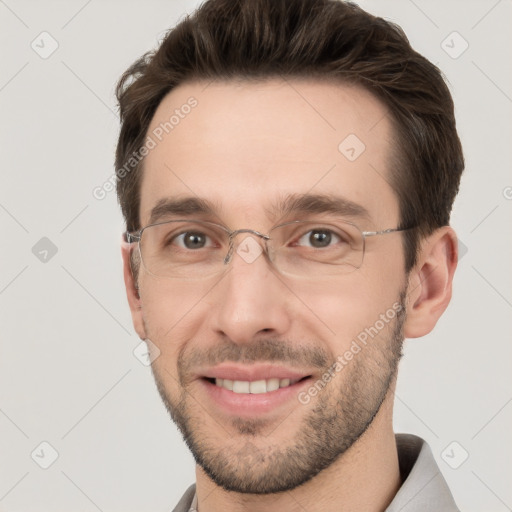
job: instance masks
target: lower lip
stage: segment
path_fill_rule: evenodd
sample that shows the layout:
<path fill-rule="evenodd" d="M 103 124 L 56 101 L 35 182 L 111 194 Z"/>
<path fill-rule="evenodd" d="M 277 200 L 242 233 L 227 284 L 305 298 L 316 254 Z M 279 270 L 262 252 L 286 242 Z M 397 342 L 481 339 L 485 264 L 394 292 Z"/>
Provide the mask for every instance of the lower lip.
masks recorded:
<path fill-rule="evenodd" d="M 309 385 L 310 378 L 306 378 L 292 385 L 269 392 L 257 394 L 243 393 L 236 393 L 216 385 L 205 379 L 201 379 L 201 382 L 212 401 L 225 412 L 231 415 L 250 417 L 255 417 L 270 412 L 283 405 L 293 401 L 299 404 L 298 395 L 301 389 Z"/>

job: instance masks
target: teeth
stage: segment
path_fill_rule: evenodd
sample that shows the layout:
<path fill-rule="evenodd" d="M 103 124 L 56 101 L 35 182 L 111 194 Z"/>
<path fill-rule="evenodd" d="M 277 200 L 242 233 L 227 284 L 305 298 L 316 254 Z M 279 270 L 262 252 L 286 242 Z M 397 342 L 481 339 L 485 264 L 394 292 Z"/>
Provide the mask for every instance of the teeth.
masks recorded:
<path fill-rule="evenodd" d="M 266 393 L 267 389 L 266 388 L 266 381 L 264 380 L 258 380 L 260 381 L 256 381 L 250 382 L 249 391 L 252 394 Z"/>
<path fill-rule="evenodd" d="M 266 388 L 267 392 L 273 391 L 279 389 L 280 385 L 280 380 L 277 378 L 271 378 L 273 379 L 268 379 L 266 382 Z"/>
<path fill-rule="evenodd" d="M 287 378 L 283 379 L 274 378 L 249 382 L 250 381 L 242 381 L 216 378 L 214 383 L 218 386 L 240 394 L 259 394 L 277 390 L 277 389 L 287 387 L 297 382 L 299 380 L 291 380 Z"/>
<path fill-rule="evenodd" d="M 233 381 L 233 387 L 232 391 L 236 393 L 249 393 L 250 391 L 250 382 L 246 381 L 235 381 L 237 380 Z"/>

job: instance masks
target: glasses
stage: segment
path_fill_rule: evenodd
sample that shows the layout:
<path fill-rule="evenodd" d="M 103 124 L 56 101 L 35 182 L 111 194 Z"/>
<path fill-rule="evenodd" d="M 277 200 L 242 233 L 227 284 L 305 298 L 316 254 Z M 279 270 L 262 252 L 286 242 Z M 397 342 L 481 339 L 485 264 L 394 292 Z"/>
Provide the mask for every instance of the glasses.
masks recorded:
<path fill-rule="evenodd" d="M 395 228 L 378 231 L 362 231 L 353 223 L 343 220 L 328 221 L 296 220 L 277 225 L 266 234 L 250 229 L 240 229 L 233 231 L 217 223 L 197 220 L 172 220 L 146 226 L 136 233 L 125 233 L 127 243 L 138 243 L 139 252 L 143 267 L 147 272 L 157 277 L 183 279 L 201 279 L 221 273 L 232 259 L 235 252 L 248 263 L 252 263 L 263 253 L 276 269 L 282 274 L 300 277 L 312 277 L 345 274 L 360 268 L 364 258 L 366 238 L 403 231 L 412 228 Z M 248 234 L 239 243 L 235 241 L 238 234 Z"/>

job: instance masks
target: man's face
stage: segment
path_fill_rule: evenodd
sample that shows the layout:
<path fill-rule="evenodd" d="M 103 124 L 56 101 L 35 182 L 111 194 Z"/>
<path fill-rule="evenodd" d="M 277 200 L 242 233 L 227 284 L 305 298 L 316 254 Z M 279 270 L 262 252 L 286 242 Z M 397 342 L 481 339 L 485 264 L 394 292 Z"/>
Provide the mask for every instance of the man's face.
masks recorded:
<path fill-rule="evenodd" d="M 201 467 L 219 485 L 238 492 L 269 493 L 297 487 L 331 464 L 358 440 L 376 416 L 383 401 L 389 402 L 401 348 L 404 311 L 398 314 L 406 285 L 400 233 L 367 238 L 363 264 L 358 270 L 339 274 L 305 273 L 299 276 L 279 272 L 264 254 L 252 261 L 237 250 L 222 272 L 202 279 L 157 278 L 141 267 L 138 276 L 140 302 L 139 335 L 149 339 L 161 352 L 152 365 L 159 392 Z M 167 212 L 159 221 L 180 218 L 204 220 L 222 224 L 232 230 L 248 227 L 266 235 L 276 224 L 300 219 L 327 222 L 341 215 L 335 212 L 298 210 L 285 214 L 276 207 L 288 199 L 309 195 L 343 199 L 360 206 L 368 213 L 345 211 L 341 216 L 368 232 L 397 227 L 399 220 L 398 202 L 388 182 L 392 142 L 391 126 L 383 105 L 361 88 L 317 82 L 272 80 L 261 83 L 189 83 L 174 90 L 160 103 L 148 132 L 149 136 L 193 95 L 198 104 L 181 118 L 146 157 L 141 188 L 140 225 L 148 226 L 153 209 L 161 200 L 202 199 L 215 206 L 215 212 Z M 215 378 L 226 379 L 228 388 L 215 384 Z M 242 233 L 235 237 L 238 245 L 248 235 Z"/>

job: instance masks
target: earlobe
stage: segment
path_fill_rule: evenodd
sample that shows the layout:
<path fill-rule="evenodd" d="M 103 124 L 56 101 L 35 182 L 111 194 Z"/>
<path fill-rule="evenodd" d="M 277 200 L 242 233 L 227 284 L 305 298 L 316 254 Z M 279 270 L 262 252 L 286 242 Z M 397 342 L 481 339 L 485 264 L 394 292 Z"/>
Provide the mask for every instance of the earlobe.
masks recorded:
<path fill-rule="evenodd" d="M 123 272 L 126 292 L 129 305 L 135 330 L 141 339 L 147 338 L 144 326 L 142 307 L 142 301 L 139 292 L 138 287 L 133 274 L 131 264 L 131 244 L 129 244 L 123 240 L 121 244 L 121 248 L 123 263 Z"/>
<path fill-rule="evenodd" d="M 437 230 L 423 241 L 416 266 L 410 272 L 407 295 L 407 318 L 404 325 L 404 336 L 409 339 L 423 336 L 429 333 L 434 327 L 442 314 L 446 309 L 450 301 L 452 293 L 452 283 L 458 257 L 457 238 L 453 228 L 446 226 Z"/>

